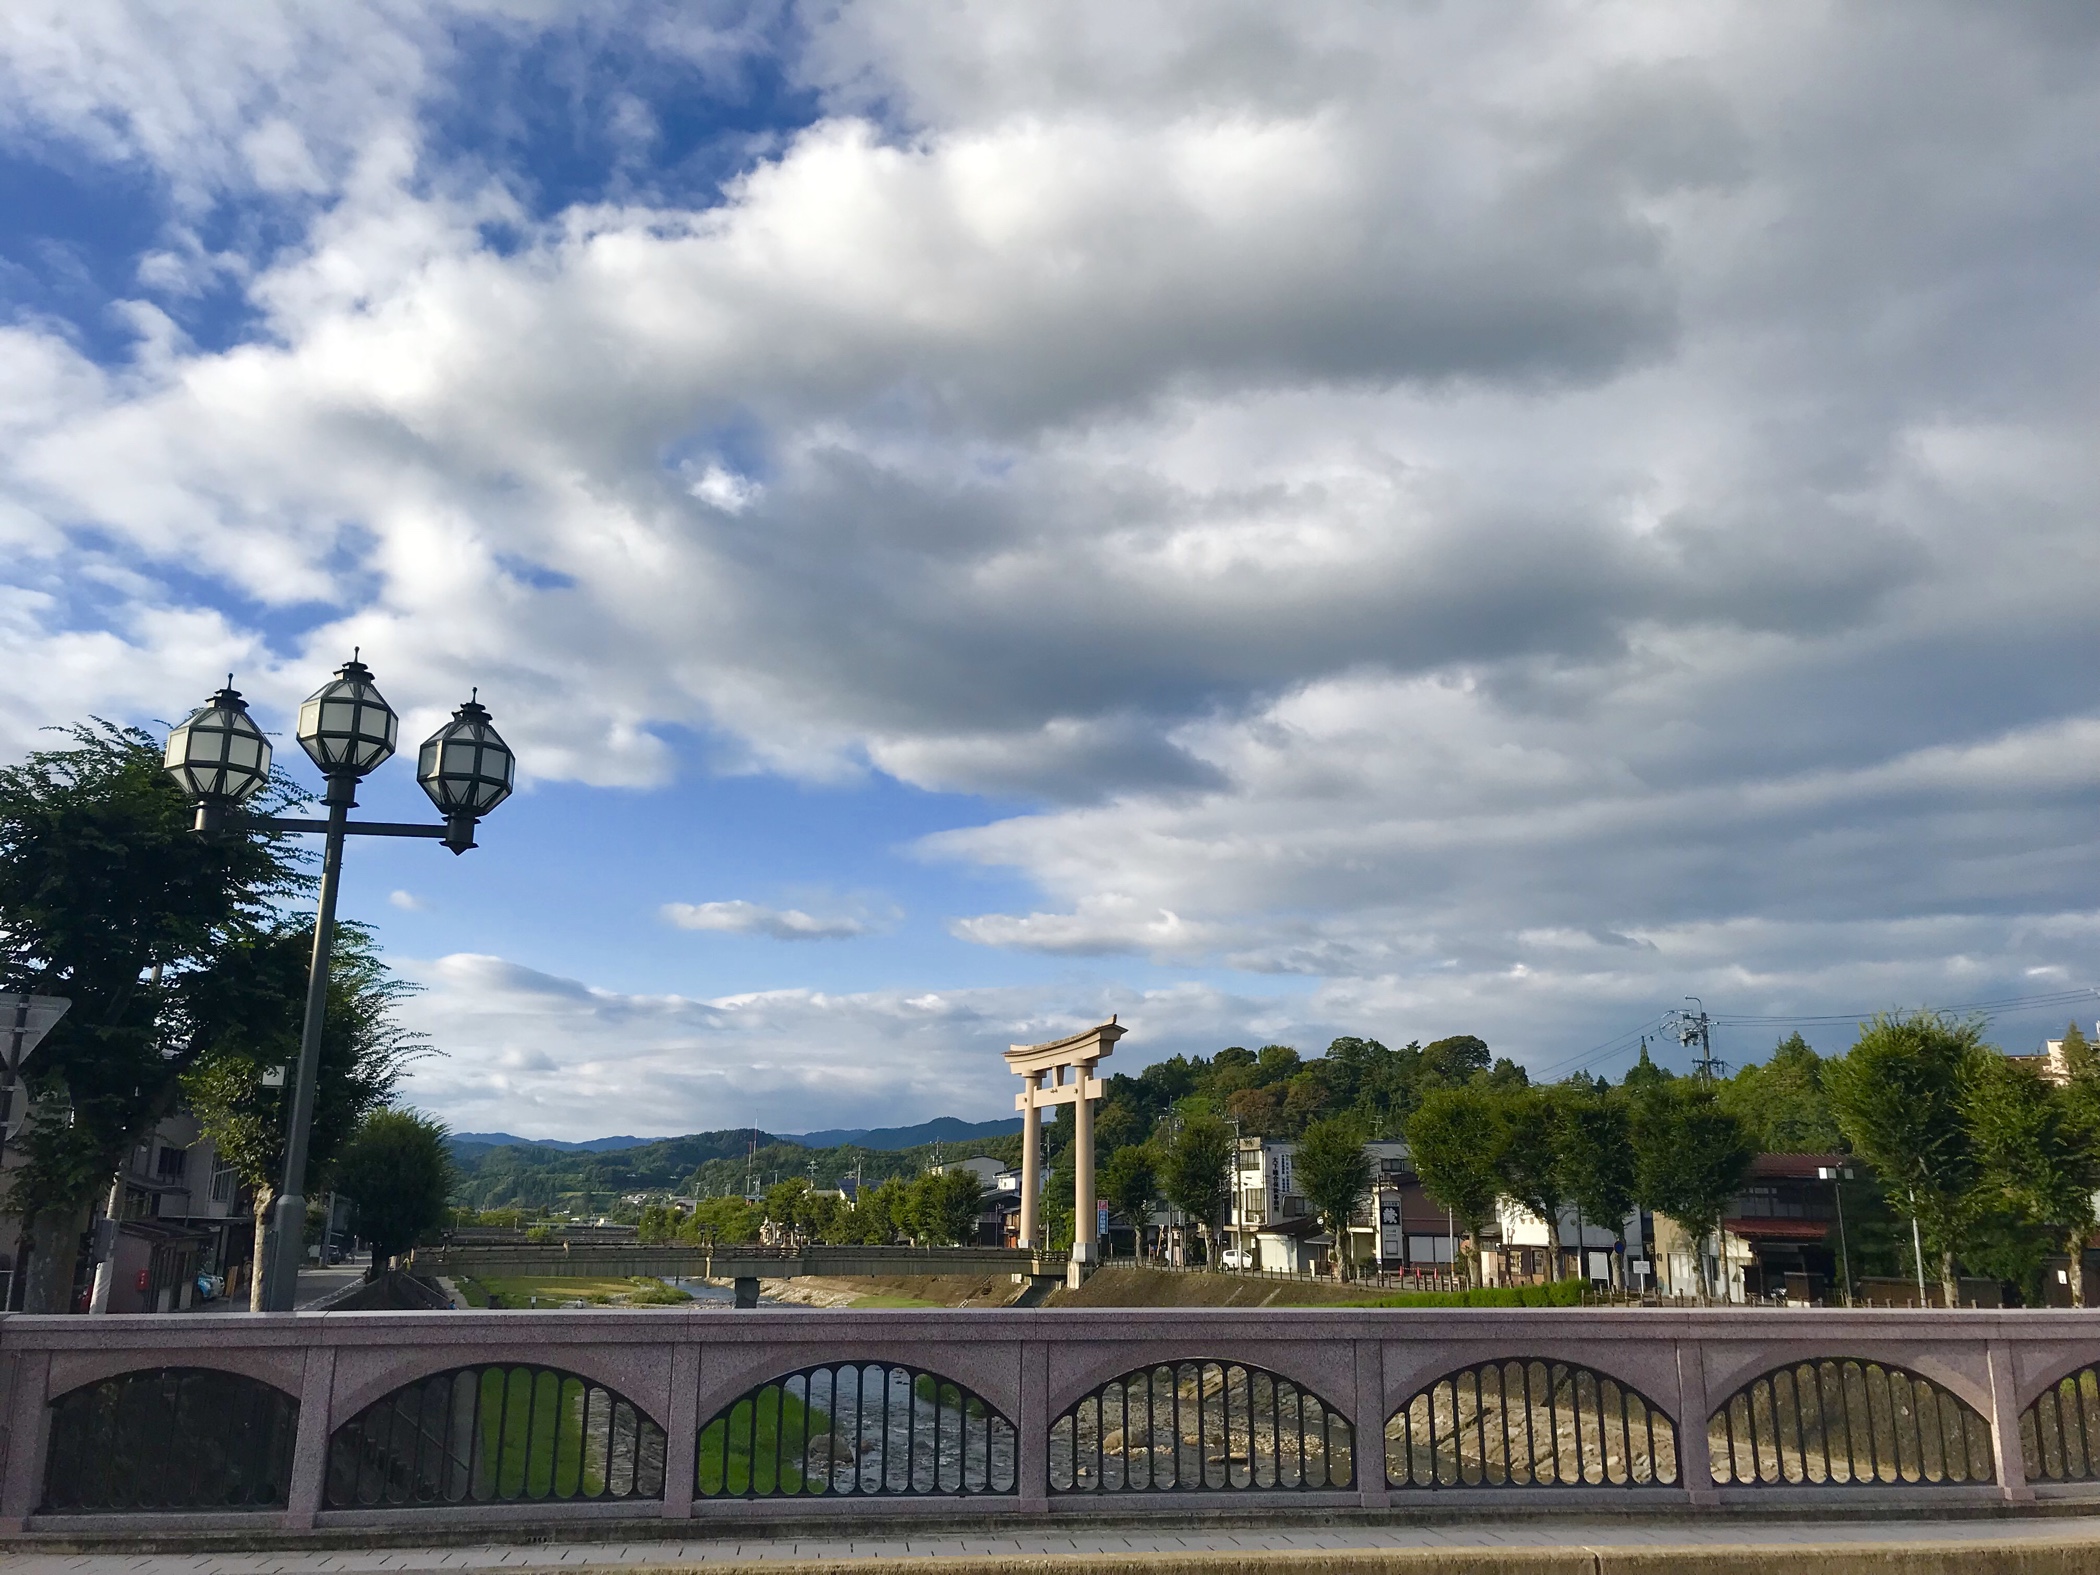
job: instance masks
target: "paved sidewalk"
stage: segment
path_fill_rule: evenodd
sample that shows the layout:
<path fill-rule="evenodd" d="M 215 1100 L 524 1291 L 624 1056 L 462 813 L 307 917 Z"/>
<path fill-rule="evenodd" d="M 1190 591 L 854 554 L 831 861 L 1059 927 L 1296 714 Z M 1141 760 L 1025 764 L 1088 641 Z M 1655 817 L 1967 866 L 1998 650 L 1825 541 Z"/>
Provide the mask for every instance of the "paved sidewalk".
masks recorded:
<path fill-rule="evenodd" d="M 1680 1550 L 1703 1566 L 1731 1551 L 1746 1553 L 1745 1565 L 1766 1565 L 1771 1554 L 1847 1549 L 1839 1563 L 1869 1562 L 1869 1550 L 1939 1547 L 1986 1555 L 1979 1567 L 2005 1567 L 1989 1554 L 2019 1556 L 2075 1545 L 2073 1567 L 2100 1569 L 2100 1517 L 2040 1516 L 2002 1519 L 1875 1521 L 1741 1519 L 1569 1520 L 1463 1525 L 1155 1531 L 1101 1527 L 1027 1531 L 1011 1536 L 976 1534 L 884 1535 L 841 1539 L 716 1537 L 622 1543 L 544 1543 L 423 1548 L 315 1549 L 254 1552 L 77 1553 L 31 1552 L 0 1554 L 0 1575 L 346 1575 L 364 1571 L 474 1571 L 554 1568 L 629 1571 L 803 1563 L 836 1568 L 865 1560 L 871 1570 L 952 1561 L 959 1567 L 1014 1567 L 1011 1561 L 1057 1560 L 1076 1571 L 1192 1555 L 1191 1566 L 1236 1564 L 1231 1555 L 1284 1555 L 1261 1564 L 1281 1572 L 1322 1555 L 1397 1556 L 1395 1565 L 1434 1569 L 1446 1554 L 1453 1567 L 1480 1568 L 1502 1554 L 1521 1567 L 1610 1569 L 1626 1556 Z"/>

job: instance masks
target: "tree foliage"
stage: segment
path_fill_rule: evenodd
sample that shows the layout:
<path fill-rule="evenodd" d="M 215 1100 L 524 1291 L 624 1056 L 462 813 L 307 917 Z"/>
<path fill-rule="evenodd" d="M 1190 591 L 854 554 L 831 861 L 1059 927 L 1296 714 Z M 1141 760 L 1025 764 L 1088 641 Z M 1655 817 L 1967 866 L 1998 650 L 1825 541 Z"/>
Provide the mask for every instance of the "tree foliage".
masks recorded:
<path fill-rule="evenodd" d="M 1761 1150 L 1768 1152 L 1830 1152 L 1842 1149 L 1843 1139 L 1823 1085 L 1824 1062 L 1797 1031 L 1779 1044 L 1764 1064 L 1747 1063 L 1717 1089 L 1722 1105 L 1744 1121 Z"/>
<path fill-rule="evenodd" d="M 1350 1219 L 1372 1186 L 1372 1168 L 1359 1127 L 1347 1117 L 1330 1117 L 1309 1126 L 1299 1141 L 1294 1160 L 1294 1174 L 1299 1191 L 1325 1223 L 1335 1242 L 1335 1269 L 1338 1279 L 1345 1273 Z"/>
<path fill-rule="evenodd" d="M 409 1250 L 422 1235 L 442 1225 L 447 1217 L 452 1168 L 444 1125 L 409 1108 L 372 1111 L 360 1122 L 337 1158 L 337 1186 L 353 1200 L 357 1233 L 372 1245 L 374 1274 L 388 1258 Z"/>
<path fill-rule="evenodd" d="M 1621 1092 L 1571 1091 L 1563 1093 L 1561 1134 L 1560 1173 L 1563 1190 L 1585 1221 L 1618 1230 L 1633 1206 L 1636 1162 L 1629 1100 Z"/>
<path fill-rule="evenodd" d="M 1979 1203 L 1977 1155 L 1963 1107 L 1964 1090 L 1974 1085 L 1979 1057 L 1995 1054 L 1983 1047 L 1980 1022 L 1957 1022 L 1940 1013 L 1879 1016 L 1865 1026 L 1850 1052 L 1826 1065 L 1823 1077 L 1837 1125 L 1852 1149 L 1878 1174 L 1892 1206 L 1915 1221 L 1927 1251 L 1936 1258 L 1946 1306 L 1958 1303 L 1958 1256 L 1965 1232 Z"/>
<path fill-rule="evenodd" d="M 1231 1130 L 1222 1121 L 1201 1115 L 1184 1121 L 1169 1145 L 1161 1172 L 1162 1188 L 1169 1201 L 1184 1212 L 1203 1233 L 1207 1245 L 1215 1249 L 1216 1227 L 1230 1199 Z M 1216 1261 L 1214 1249 L 1209 1261 Z"/>
<path fill-rule="evenodd" d="M 2091 1069 L 2061 1088 L 2047 1081 L 2030 1065 L 1992 1054 L 1970 1058 L 1964 1068 L 1963 1108 L 1977 1171 L 1977 1199 L 1969 1213 L 1999 1220 L 1984 1266 L 2031 1291 L 2045 1253 L 2059 1248 L 2067 1254 L 2073 1305 L 2086 1305 L 2082 1253 L 2095 1225 L 2094 1194 L 2100 1186 L 2100 1114 L 2093 1096 Z M 1980 1258 L 1972 1244 L 1969 1256 Z"/>
<path fill-rule="evenodd" d="M 1711 1087 L 1683 1079 L 1650 1087 L 1636 1098 L 1631 1126 L 1636 1156 L 1634 1192 L 1644 1205 L 1677 1221 L 1693 1241 L 1703 1296 L 1709 1290 L 1704 1245 L 1717 1231 L 1727 1205 L 1744 1184 L 1756 1149 L 1742 1120 L 1723 1107 Z"/>
<path fill-rule="evenodd" d="M 1160 1194 L 1156 1160 L 1150 1145 L 1138 1144 L 1120 1147 L 1111 1154 L 1101 1173 L 1101 1193 L 1113 1210 L 1134 1227 L 1141 1228 L 1151 1212 Z"/>
<path fill-rule="evenodd" d="M 1429 1093 L 1415 1110 L 1406 1131 L 1413 1162 L 1425 1192 L 1455 1215 L 1468 1232 L 1467 1271 L 1470 1283 L 1480 1284 L 1478 1241 L 1494 1214 L 1502 1183 L 1499 1162 L 1507 1131 L 1502 1100 L 1490 1089 L 1452 1088 Z"/>
<path fill-rule="evenodd" d="M 201 1046 L 168 1033 L 170 1009 L 186 976 L 219 965 L 230 951 L 279 923 L 276 905 L 308 888 L 300 855 L 280 838 L 234 834 L 206 840 L 193 833 L 191 805 L 161 769 L 161 746 L 144 731 L 100 722 L 67 730 L 68 743 L 0 771 L 0 985 L 69 997 L 74 1004 L 29 1064 L 29 1080 L 41 1096 L 64 1099 L 73 1118 L 36 1124 L 23 1146 L 28 1162 L 12 1176 L 11 1204 L 24 1214 L 77 1209 L 103 1189 L 125 1152 L 171 1105 L 177 1081 Z M 277 809 L 299 795 L 280 777 L 266 789 L 261 809 Z"/>
<path fill-rule="evenodd" d="M 1504 1193 L 1546 1223 L 1549 1245 L 1546 1257 L 1548 1281 L 1560 1278 L 1559 1222 L 1566 1193 L 1566 1150 L 1564 1097 L 1558 1088 L 1528 1088 L 1503 1095 L 1503 1134 L 1496 1165 Z"/>

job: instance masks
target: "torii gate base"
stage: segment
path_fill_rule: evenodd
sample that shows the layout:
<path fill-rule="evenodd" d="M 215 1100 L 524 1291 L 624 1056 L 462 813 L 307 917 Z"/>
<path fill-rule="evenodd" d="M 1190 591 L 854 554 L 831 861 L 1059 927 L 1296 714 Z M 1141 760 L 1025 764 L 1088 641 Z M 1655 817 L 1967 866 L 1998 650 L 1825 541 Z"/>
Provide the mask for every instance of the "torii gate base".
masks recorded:
<path fill-rule="evenodd" d="M 1104 1086 L 1092 1073 L 1125 1032 L 1113 1017 L 1106 1023 L 1060 1040 L 1032 1046 L 1013 1046 L 1004 1054 L 1009 1067 L 1024 1078 L 1024 1089 L 1014 1103 L 1024 1116 L 1019 1246 L 1038 1247 L 1041 1170 L 1040 1109 L 1070 1102 L 1075 1107 L 1075 1152 L 1074 1237 L 1067 1269 L 1067 1284 L 1075 1290 L 1098 1263 L 1099 1245 L 1094 1183 L 1093 1105 L 1103 1095 Z"/>

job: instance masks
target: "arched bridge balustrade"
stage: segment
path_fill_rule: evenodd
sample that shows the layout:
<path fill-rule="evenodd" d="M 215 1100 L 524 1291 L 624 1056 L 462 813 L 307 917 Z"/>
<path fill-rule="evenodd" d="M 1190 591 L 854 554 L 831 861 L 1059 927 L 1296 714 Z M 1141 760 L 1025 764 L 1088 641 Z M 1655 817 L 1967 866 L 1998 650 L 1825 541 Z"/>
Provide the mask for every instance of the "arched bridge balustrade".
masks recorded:
<path fill-rule="evenodd" d="M 1934 1382 L 1894 1365 L 1850 1358 L 1821 1358 L 1774 1369 L 1743 1386 L 1712 1414 L 1709 1423 L 1710 1467 L 1716 1484 L 1748 1486 L 1951 1485 L 1991 1483 L 1995 1479 L 1989 1423 L 1969 1405 Z"/>
<path fill-rule="evenodd" d="M 1014 1494 L 1018 1482 L 1016 1432 L 1012 1422 L 970 1389 L 932 1372 L 890 1362 L 828 1362 L 758 1384 L 698 1429 L 694 1489 L 699 1499 L 813 1496 L 955 1496 Z"/>
<path fill-rule="evenodd" d="M 1436 1378 L 1391 1415 L 1386 1424 L 1387 1480 L 1392 1488 L 1427 1489 L 1462 1487 L 1670 1487 L 1678 1482 L 1677 1442 L 1673 1420 L 1637 1390 L 1585 1367 L 1533 1358 L 1506 1358 L 1479 1364 Z"/>
<path fill-rule="evenodd" d="M 1081 1398 L 1052 1424 L 1049 1436 L 1049 1477 L 1052 1493 L 1346 1489 L 1353 1484 L 1353 1433 L 1349 1420 L 1321 1398 L 1293 1381 L 1259 1367 L 1226 1361 L 1190 1360 L 1141 1368 L 1110 1380 Z"/>
<path fill-rule="evenodd" d="M 665 1433 L 639 1406 L 601 1383 L 558 1368 L 508 1364 L 463 1367 L 418 1380 L 378 1400 L 336 1429 L 330 1442 L 324 1502 L 328 1509 L 424 1508 L 525 1501 L 604 1501 L 661 1499 L 665 1481 Z"/>
<path fill-rule="evenodd" d="M 61 1394 L 52 1402 L 42 1512 L 56 1514 L 282 1509 L 287 1503 L 299 1407 L 296 1398 L 259 1379 L 214 1368 L 163 1367 L 122 1373 Z"/>
<path fill-rule="evenodd" d="M 2100 1479 L 2100 1367 L 2089 1365 L 2067 1375 L 2043 1391 L 2019 1417 L 2019 1432 L 2026 1477 L 2029 1481 L 2078 1482 Z"/>

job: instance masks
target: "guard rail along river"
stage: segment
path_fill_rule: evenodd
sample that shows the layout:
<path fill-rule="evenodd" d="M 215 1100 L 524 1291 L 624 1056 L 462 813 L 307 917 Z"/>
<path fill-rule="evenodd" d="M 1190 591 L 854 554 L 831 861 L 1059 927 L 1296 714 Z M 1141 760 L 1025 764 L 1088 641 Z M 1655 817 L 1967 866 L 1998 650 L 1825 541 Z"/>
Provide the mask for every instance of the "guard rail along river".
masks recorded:
<path fill-rule="evenodd" d="M 1132 1518 L 1204 1507 L 1321 1513 L 1421 1506 L 1881 1505 L 1926 1511 L 2060 1499 L 2100 1501 L 2100 1312 L 1647 1310 L 1115 1310 L 802 1312 L 752 1311 L 340 1313 L 260 1317 L 0 1318 L 0 1531 L 539 1525 L 644 1518 L 723 1522 L 954 1518 L 972 1514 Z"/>

